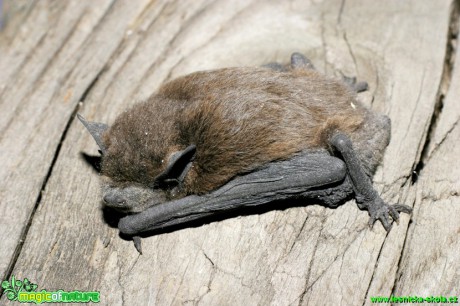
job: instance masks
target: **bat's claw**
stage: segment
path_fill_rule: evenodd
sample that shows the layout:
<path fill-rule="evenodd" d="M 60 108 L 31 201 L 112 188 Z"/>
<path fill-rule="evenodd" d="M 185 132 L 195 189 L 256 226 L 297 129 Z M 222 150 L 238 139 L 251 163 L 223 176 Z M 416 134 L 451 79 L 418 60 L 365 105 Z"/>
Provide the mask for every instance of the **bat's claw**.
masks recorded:
<path fill-rule="evenodd" d="M 142 255 L 142 248 L 141 241 L 141 237 L 137 236 L 133 236 L 132 239 L 133 239 L 134 245 L 137 251 Z"/>
<path fill-rule="evenodd" d="M 369 222 L 369 226 L 372 228 L 375 222 L 378 220 L 380 221 L 387 232 L 391 231 L 392 225 L 391 219 L 392 220 L 399 224 L 399 213 L 402 212 L 410 214 L 413 210 L 409 206 L 397 204 L 395 205 L 389 205 L 384 202 L 379 196 L 368 204 L 368 209 L 370 217 Z"/>

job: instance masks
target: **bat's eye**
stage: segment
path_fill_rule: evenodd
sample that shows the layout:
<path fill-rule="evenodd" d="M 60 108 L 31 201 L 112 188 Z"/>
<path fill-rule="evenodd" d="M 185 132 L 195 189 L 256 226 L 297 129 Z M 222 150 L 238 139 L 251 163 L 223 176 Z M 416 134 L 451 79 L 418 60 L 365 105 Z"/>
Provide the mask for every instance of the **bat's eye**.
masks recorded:
<path fill-rule="evenodd" d="M 177 187 L 179 184 L 180 183 L 178 179 L 172 178 L 168 179 L 159 180 L 154 182 L 153 187 L 155 189 L 161 189 L 168 190 Z"/>

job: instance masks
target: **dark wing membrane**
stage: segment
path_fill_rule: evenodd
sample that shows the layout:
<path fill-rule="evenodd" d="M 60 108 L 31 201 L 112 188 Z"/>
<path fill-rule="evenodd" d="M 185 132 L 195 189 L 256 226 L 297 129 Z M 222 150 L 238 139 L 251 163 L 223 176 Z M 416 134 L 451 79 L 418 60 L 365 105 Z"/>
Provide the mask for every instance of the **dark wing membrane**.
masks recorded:
<path fill-rule="evenodd" d="M 324 192 L 329 185 L 333 186 L 345 181 L 347 173 L 346 167 L 343 161 L 330 155 L 325 151 L 311 152 L 299 154 L 287 160 L 269 163 L 264 167 L 248 174 L 235 178 L 225 185 L 218 189 L 202 196 L 194 195 L 153 206 L 143 212 L 122 218 L 118 225 L 120 231 L 125 234 L 133 235 L 143 232 L 180 224 L 212 215 L 216 213 L 248 206 L 256 206 L 275 201 L 296 197 L 315 198 L 325 196 Z M 333 188 L 329 200 L 330 204 L 335 204 L 350 192 L 341 192 L 339 196 L 334 195 Z"/>

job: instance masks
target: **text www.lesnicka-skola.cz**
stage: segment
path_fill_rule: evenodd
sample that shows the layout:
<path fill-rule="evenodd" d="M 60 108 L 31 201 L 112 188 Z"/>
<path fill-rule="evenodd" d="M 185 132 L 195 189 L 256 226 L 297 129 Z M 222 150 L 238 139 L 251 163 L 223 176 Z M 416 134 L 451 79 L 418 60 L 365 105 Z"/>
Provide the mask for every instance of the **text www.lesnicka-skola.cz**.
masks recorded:
<path fill-rule="evenodd" d="M 431 296 L 427 297 L 415 296 L 391 296 L 389 297 L 377 296 L 370 297 L 371 303 L 459 303 L 457 296 L 446 297 L 444 296 Z"/>

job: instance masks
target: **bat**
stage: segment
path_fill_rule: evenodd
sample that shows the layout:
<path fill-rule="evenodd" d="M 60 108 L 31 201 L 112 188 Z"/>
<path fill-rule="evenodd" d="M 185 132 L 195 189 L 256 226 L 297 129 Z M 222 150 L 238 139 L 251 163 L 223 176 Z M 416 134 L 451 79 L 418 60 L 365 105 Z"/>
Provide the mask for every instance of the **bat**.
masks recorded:
<path fill-rule="evenodd" d="M 398 221 L 400 212 L 411 213 L 411 207 L 399 204 L 391 205 L 384 202 L 372 185 L 372 177 L 390 140 L 391 123 L 387 116 L 372 112 L 358 101 L 356 93 L 367 90 L 367 83 L 346 77 L 341 80 L 328 77 L 318 72 L 309 59 L 299 53 L 293 53 L 289 64 L 271 63 L 261 67 L 240 67 L 196 72 L 165 83 L 155 94 L 121 114 L 110 127 L 106 124 L 88 121 L 77 115 L 100 149 L 103 199 L 105 205 L 126 214 L 118 223 L 119 232 L 132 237 L 137 250 L 141 253 L 140 233 L 184 223 L 243 207 L 256 206 L 288 199 L 311 199 L 335 208 L 349 198 L 355 198 L 359 209 L 368 210 L 370 227 L 379 220 L 387 231 L 391 230 L 392 220 Z"/>

